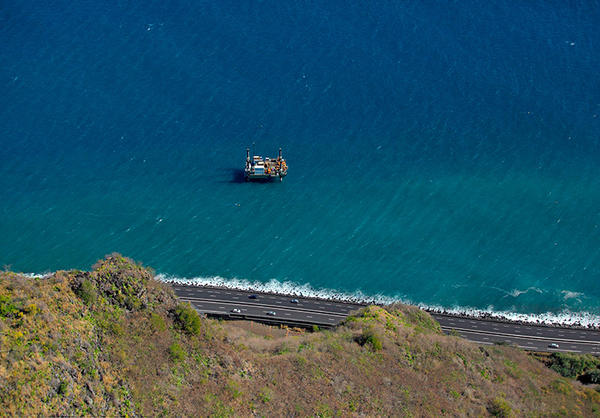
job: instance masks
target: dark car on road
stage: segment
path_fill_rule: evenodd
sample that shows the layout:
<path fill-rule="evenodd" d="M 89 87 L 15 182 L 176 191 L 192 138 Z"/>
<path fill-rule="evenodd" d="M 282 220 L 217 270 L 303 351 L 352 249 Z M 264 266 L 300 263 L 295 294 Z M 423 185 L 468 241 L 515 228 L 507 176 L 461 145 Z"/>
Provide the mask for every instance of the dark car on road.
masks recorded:
<path fill-rule="evenodd" d="M 256 299 L 259 297 L 255 294 L 252 294 L 247 297 L 250 299 Z"/>

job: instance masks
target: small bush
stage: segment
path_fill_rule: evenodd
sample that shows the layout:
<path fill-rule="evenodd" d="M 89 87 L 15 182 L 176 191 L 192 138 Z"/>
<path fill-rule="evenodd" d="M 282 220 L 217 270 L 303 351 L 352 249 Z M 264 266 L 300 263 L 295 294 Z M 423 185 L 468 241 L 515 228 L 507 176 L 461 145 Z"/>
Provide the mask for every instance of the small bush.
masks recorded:
<path fill-rule="evenodd" d="M 226 386 L 231 395 L 234 399 L 238 398 L 242 393 L 240 390 L 240 386 L 239 383 L 233 380 L 229 380 Z"/>
<path fill-rule="evenodd" d="M 488 410 L 492 415 L 503 418 L 508 418 L 514 415 L 513 414 L 512 409 L 506 400 L 501 398 L 496 398 L 491 401 Z"/>
<path fill-rule="evenodd" d="M 153 330 L 157 332 L 161 332 L 165 331 L 167 327 L 165 322 L 163 318 L 159 315 L 155 313 L 151 313 L 150 320 Z"/>
<path fill-rule="evenodd" d="M 186 355 L 186 354 L 183 348 L 176 342 L 172 343 L 169 348 L 169 352 L 170 358 L 174 361 L 179 361 L 184 359 Z"/>
<path fill-rule="evenodd" d="M 383 348 L 383 344 L 380 336 L 376 333 L 374 329 L 368 328 L 364 330 L 362 334 L 355 339 L 361 346 L 368 345 L 375 351 L 379 351 Z"/>
<path fill-rule="evenodd" d="M 0 317 L 9 318 L 17 318 L 21 312 L 20 307 L 11 300 L 11 298 L 5 295 L 0 295 Z"/>
<path fill-rule="evenodd" d="M 561 353 L 552 353 L 550 360 L 550 368 L 556 371 L 564 377 L 574 378 L 584 373 L 585 371 L 596 368 L 600 364 L 600 360 L 590 355 L 581 355 Z"/>
<path fill-rule="evenodd" d="M 589 371 L 584 374 L 580 377 L 580 381 L 585 384 L 600 384 L 600 369 L 596 369 Z"/>
<path fill-rule="evenodd" d="M 439 333 L 441 333 L 441 328 L 439 323 L 432 317 L 426 312 L 418 308 L 407 309 L 407 312 L 405 314 L 409 322 L 418 328 L 421 328 Z"/>
<path fill-rule="evenodd" d="M 57 393 L 60 395 L 62 395 L 66 394 L 68 386 L 66 382 L 64 381 L 62 381 L 59 385 L 57 389 Z"/>
<path fill-rule="evenodd" d="M 83 301 L 87 305 L 91 305 L 96 301 L 97 297 L 97 292 L 95 286 L 90 280 L 86 279 L 82 281 L 82 282 L 79 288 L 76 293 Z"/>
<path fill-rule="evenodd" d="M 103 296 L 110 302 L 131 311 L 141 310 L 156 302 L 156 299 L 165 296 L 159 289 L 153 289 L 156 287 L 153 281 L 153 272 L 130 259 L 118 254 L 114 253 L 97 262 L 93 267 L 93 271 L 90 274 L 90 278 L 95 284 L 99 295 Z"/>
<path fill-rule="evenodd" d="M 176 320 L 179 327 L 190 334 L 197 335 L 200 333 L 201 327 L 201 321 L 199 316 L 197 312 L 193 309 L 189 303 L 182 303 L 177 306 L 175 312 Z"/>
<path fill-rule="evenodd" d="M 260 400 L 264 403 L 268 403 L 271 399 L 272 395 L 272 391 L 269 389 L 265 387 L 259 392 L 259 394 L 258 395 Z"/>
<path fill-rule="evenodd" d="M 289 344 L 283 343 L 275 350 L 275 354 L 278 355 L 282 355 L 290 352 L 290 349 L 288 345 Z"/>

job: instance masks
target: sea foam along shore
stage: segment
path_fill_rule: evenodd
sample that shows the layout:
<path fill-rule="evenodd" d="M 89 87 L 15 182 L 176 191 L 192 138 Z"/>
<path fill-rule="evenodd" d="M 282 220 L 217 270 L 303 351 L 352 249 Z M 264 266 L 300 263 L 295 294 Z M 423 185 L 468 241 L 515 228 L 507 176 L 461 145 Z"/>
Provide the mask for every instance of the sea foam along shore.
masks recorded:
<path fill-rule="evenodd" d="M 268 293 L 356 303 L 385 305 L 397 302 L 416 306 L 429 312 L 470 318 L 489 319 L 500 321 L 553 326 L 561 326 L 575 328 L 600 329 L 600 315 L 587 312 L 576 312 L 564 311 L 556 313 L 550 312 L 534 314 L 505 311 L 496 311 L 492 309 L 482 309 L 467 307 L 447 307 L 417 303 L 401 297 L 392 297 L 380 294 L 374 295 L 368 295 L 360 291 L 352 293 L 346 293 L 330 289 L 315 289 L 309 284 L 302 285 L 288 281 L 282 282 L 272 279 L 265 283 L 234 278 L 229 279 L 218 276 L 208 277 L 183 278 L 161 274 L 155 277 L 161 281 L 197 286 L 225 288 L 264 293 Z"/>

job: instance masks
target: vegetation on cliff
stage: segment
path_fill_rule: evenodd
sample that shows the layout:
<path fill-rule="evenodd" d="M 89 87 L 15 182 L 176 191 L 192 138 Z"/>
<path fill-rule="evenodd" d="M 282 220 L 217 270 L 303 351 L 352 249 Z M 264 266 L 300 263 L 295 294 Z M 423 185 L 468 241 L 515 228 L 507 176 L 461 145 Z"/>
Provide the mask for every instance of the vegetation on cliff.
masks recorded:
<path fill-rule="evenodd" d="M 168 285 L 155 281 L 151 271 L 116 253 L 97 263 L 91 272 L 61 271 L 44 278 L 31 278 L 9 272 L 0 273 L 0 410 L 9 415 L 87 415 L 256 415 L 409 415 L 420 416 L 459 415 L 536 416 L 556 414 L 587 416 L 600 413 L 600 394 L 572 379 L 565 378 L 519 350 L 508 346 L 479 347 L 457 337 L 443 335 L 436 321 L 419 309 L 398 304 L 383 308 L 371 306 L 354 314 L 336 329 L 315 332 L 267 326 L 244 321 L 226 322 L 202 318 L 188 305 L 178 303 Z M 594 367 L 585 362 L 582 374 L 595 371 Z M 580 364 L 561 362 L 578 370 Z"/>

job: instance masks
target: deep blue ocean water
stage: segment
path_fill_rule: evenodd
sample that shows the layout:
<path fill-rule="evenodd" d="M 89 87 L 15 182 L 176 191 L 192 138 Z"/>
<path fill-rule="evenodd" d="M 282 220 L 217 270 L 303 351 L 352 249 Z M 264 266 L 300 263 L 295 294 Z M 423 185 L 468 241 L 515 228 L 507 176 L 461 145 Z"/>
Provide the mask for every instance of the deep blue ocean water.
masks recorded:
<path fill-rule="evenodd" d="M 164 277 L 250 285 L 401 300 L 437 307 L 568 317 L 600 318 L 600 3 L 592 1 L 405 1 L 391 2 L 217 1 L 41 2 L 25 1 L 0 3 L 0 263 L 18 271 L 39 273 L 64 268 L 87 268 L 107 253 L 118 251 L 155 268 Z M 246 147 L 254 143 L 257 154 L 275 155 L 280 145 L 290 167 L 284 183 L 246 184 L 241 179 Z"/>

